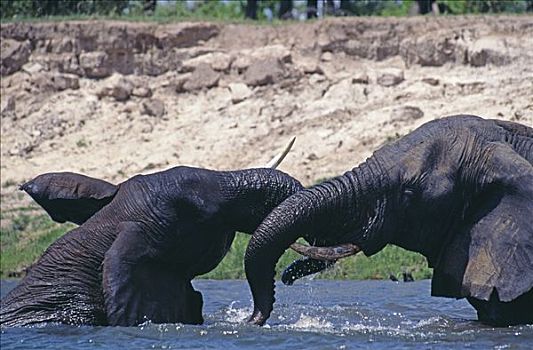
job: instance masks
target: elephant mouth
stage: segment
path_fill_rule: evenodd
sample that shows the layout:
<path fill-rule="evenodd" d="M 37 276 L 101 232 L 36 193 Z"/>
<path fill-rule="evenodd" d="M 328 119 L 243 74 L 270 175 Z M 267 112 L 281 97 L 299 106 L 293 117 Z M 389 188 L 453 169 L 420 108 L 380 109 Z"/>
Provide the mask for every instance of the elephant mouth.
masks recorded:
<path fill-rule="evenodd" d="M 321 247 L 314 246 L 310 246 L 298 243 L 294 243 L 289 247 L 300 254 L 316 260 L 336 260 L 357 254 L 359 252 L 362 250 L 359 246 L 351 243 L 346 243 L 333 246 Z"/>
<path fill-rule="evenodd" d="M 328 261 L 342 259 L 356 254 L 363 250 L 362 247 L 353 243 L 344 243 L 336 245 L 326 246 L 311 246 L 298 243 L 293 243 L 290 248 L 302 255 L 314 259 Z M 361 233 L 362 242 L 367 241 L 370 237 L 375 226 L 378 220 L 378 215 L 373 215 L 368 218 L 368 222 L 364 226 Z"/>

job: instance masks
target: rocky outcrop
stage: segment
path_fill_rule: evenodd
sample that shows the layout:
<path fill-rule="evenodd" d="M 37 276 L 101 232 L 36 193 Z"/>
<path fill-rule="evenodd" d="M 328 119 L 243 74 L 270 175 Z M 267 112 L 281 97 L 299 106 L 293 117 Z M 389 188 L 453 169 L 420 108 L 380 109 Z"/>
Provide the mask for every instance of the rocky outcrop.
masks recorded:
<path fill-rule="evenodd" d="M 0 73 L 2 76 L 10 74 L 17 71 L 27 62 L 31 52 L 29 42 L 25 41 L 18 41 L 11 39 L 1 39 L 1 60 Z"/>
<path fill-rule="evenodd" d="M 35 23 L 18 23 L 2 24 L 2 43 L 2 71 L 2 75 L 10 74 L 18 70 L 31 54 L 35 60 L 45 63 L 47 69 L 71 72 L 89 78 L 104 78 L 114 73 L 159 75 L 177 66 L 171 62 L 180 61 L 190 57 L 186 54 L 181 56 L 177 50 L 192 47 L 217 35 L 220 29 L 218 25 L 207 23 L 184 23 L 162 26 L 147 24 L 120 22 L 91 22 Z M 51 53 L 55 57 L 48 57 Z"/>
<path fill-rule="evenodd" d="M 170 24 L 111 22 L 1 23 L 1 162 L 1 181 L 11 180 L 19 182 L 40 172 L 66 169 L 118 180 L 144 170 L 147 163 L 161 168 L 182 164 L 221 169 L 235 169 L 256 166 L 268 160 L 289 136 L 297 135 L 297 148 L 282 166 L 308 184 L 343 171 L 362 160 L 383 143 L 407 133 L 422 123 L 445 115 L 467 113 L 531 124 L 531 68 L 533 60 L 532 27 L 530 18 L 518 16 L 464 17 L 445 16 L 406 18 L 341 18 L 274 26 L 239 24 L 186 23 Z"/>
<path fill-rule="evenodd" d="M 326 53 L 323 57 L 340 52 L 355 58 L 381 61 L 396 56 L 401 57 L 407 65 L 440 66 L 448 63 L 481 66 L 488 64 L 499 65 L 508 64 L 515 54 L 499 37 L 498 33 L 520 32 L 532 34 L 533 30 L 525 18 L 505 17 L 495 21 L 488 17 L 478 17 L 474 28 L 469 18 L 454 17 L 450 18 L 414 18 L 406 19 L 384 18 L 379 19 L 353 18 L 321 21 L 316 23 L 264 28 L 263 33 L 256 31 L 249 33 L 245 25 L 240 26 L 205 23 L 184 23 L 161 25 L 143 23 L 99 21 L 44 23 L 5 23 L 1 25 L 2 47 L 1 72 L 3 76 L 16 72 L 28 61 L 40 63 L 46 71 L 57 71 L 94 79 L 106 78 L 114 73 L 157 76 L 170 71 L 193 72 L 200 65 L 207 65 L 215 71 L 228 74 L 231 70 L 243 74 L 252 64 L 272 58 L 284 64 L 291 64 L 293 60 L 291 49 L 303 50 L 314 56 Z M 308 62 L 301 67 L 304 72 L 316 72 L 317 66 Z M 494 33 L 491 40 L 479 41 L 487 32 Z M 277 38 L 276 43 L 268 42 L 268 36 Z M 236 50 L 242 40 L 243 46 Z"/>
<path fill-rule="evenodd" d="M 217 85 L 220 78 L 220 74 L 214 71 L 209 65 L 205 64 L 200 64 L 189 77 L 187 81 L 183 85 L 183 91 L 190 91 L 213 87 Z"/>

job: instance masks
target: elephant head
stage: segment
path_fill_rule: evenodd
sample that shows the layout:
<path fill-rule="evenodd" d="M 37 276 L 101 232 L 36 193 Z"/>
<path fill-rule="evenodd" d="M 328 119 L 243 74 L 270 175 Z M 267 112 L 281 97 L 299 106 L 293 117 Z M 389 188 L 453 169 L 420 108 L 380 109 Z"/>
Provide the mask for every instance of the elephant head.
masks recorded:
<path fill-rule="evenodd" d="M 48 248 L 23 279 L 2 301 L 0 312 L 0 323 L 4 326 L 21 326 L 43 322 L 55 322 L 71 324 L 113 325 L 132 326 L 149 319 L 156 323 L 180 322 L 197 324 L 202 322 L 202 295 L 191 286 L 191 279 L 215 268 L 229 250 L 236 231 L 252 233 L 271 210 L 292 194 L 303 188 L 299 181 L 278 170 L 263 168 L 228 171 L 219 171 L 181 166 L 146 175 L 137 175 L 116 186 L 103 181 L 72 173 L 58 173 L 44 174 L 21 186 L 58 222 L 71 221 L 81 225 L 61 237 Z M 274 167 L 279 163 L 292 144 L 293 140 L 284 152 L 269 164 Z"/>
<path fill-rule="evenodd" d="M 300 276 L 320 270 L 338 259 L 362 250 L 367 256 L 373 255 L 389 243 L 423 254 L 434 271 L 432 282 L 432 295 L 460 298 L 466 297 L 477 310 L 479 319 L 494 324 L 506 324 L 532 322 L 533 290 L 533 226 L 530 221 L 533 207 L 533 130 L 523 125 L 471 116 L 454 116 L 429 122 L 397 141 L 381 148 L 362 164 L 341 176 L 334 178 L 292 195 L 271 212 L 253 234 L 246 252 L 245 269 L 254 300 L 254 311 L 248 322 L 262 325 L 270 315 L 274 301 L 274 267 L 282 252 L 301 236 L 315 247 L 292 246 L 311 258 L 295 263 L 284 275 L 284 282 L 290 283 Z"/>

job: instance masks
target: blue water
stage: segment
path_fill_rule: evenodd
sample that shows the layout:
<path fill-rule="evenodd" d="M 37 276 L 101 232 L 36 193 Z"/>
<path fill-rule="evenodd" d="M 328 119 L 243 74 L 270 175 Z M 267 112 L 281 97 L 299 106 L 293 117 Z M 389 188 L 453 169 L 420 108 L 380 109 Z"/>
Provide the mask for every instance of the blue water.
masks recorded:
<path fill-rule="evenodd" d="M 251 298 L 246 281 L 215 281 L 202 280 L 194 282 L 195 288 L 203 292 L 205 324 L 201 326 L 174 324 L 159 325 L 147 323 L 137 327 L 81 327 L 52 325 L 29 328 L 1 329 L 1 350 L 16 349 L 229 349 L 373 349 L 409 348 L 424 349 L 533 349 L 533 326 L 519 326 L 504 328 L 494 328 L 482 325 L 475 321 L 475 313 L 467 301 L 430 297 L 430 281 L 419 281 L 412 283 L 398 283 L 387 281 L 326 281 L 308 280 L 300 281 L 290 287 L 277 285 L 276 302 L 273 314 L 265 327 L 248 326 L 243 320 L 251 312 Z M 17 283 L 12 281 L 2 281 L 2 296 Z"/>

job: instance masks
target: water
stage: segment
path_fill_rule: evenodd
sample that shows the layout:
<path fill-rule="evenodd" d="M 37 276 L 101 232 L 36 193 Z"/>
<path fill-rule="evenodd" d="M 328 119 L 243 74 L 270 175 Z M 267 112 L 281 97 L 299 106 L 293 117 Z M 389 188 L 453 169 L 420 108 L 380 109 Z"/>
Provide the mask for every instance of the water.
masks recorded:
<path fill-rule="evenodd" d="M 533 326 L 519 326 L 504 328 L 494 328 L 482 325 L 475 321 L 475 312 L 466 301 L 430 297 L 430 281 L 419 281 L 412 283 L 396 283 L 388 281 L 330 281 L 304 280 L 291 287 L 277 285 L 275 309 L 266 327 L 249 326 L 242 321 L 251 313 L 251 298 L 246 281 L 215 281 L 201 280 L 194 283 L 197 289 L 203 292 L 205 324 L 201 326 L 174 324 L 159 325 L 147 323 L 137 327 L 82 327 L 50 325 L 31 328 L 1 329 L 1 350 L 16 349 L 197 349 L 300 349 L 399 349 L 403 348 L 432 349 L 462 348 L 467 349 L 533 349 Z M 2 296 L 15 285 L 14 281 L 2 281 Z"/>

